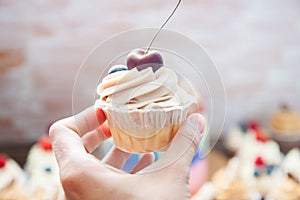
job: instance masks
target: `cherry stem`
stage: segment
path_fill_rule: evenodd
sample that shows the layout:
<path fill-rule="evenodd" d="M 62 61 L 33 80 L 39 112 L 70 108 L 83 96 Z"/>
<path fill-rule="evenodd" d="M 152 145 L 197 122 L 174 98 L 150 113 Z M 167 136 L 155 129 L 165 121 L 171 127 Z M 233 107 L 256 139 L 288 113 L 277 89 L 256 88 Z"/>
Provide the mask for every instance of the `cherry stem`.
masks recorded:
<path fill-rule="evenodd" d="M 172 12 L 161 26 L 154 36 L 150 43 L 149 44 L 145 52 L 145 54 L 147 54 L 154 41 L 157 37 L 159 33 L 163 28 L 169 20 L 173 15 L 177 9 L 181 2 L 181 0 L 179 0 L 176 6 L 173 10 Z"/>

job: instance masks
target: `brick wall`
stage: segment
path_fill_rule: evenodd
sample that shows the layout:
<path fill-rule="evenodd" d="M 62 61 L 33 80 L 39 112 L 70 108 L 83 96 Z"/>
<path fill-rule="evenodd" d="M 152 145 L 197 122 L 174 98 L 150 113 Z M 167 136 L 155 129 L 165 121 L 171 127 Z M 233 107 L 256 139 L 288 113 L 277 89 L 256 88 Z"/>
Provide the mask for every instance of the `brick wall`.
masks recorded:
<path fill-rule="evenodd" d="M 48 124 L 72 113 L 72 89 L 76 73 L 81 63 L 91 49 L 98 43 L 119 32 L 141 27 L 159 27 L 170 11 L 174 7 L 176 2 L 155 0 L 143 1 L 132 0 L 128 1 L 87 1 L 50 1 L 28 0 L 31 3 L 14 0 L 1 0 L 0 5 L 0 131 L 0 145 L 9 142 L 31 142 L 46 132 Z M 203 45 L 217 66 L 223 79 L 227 95 L 227 115 L 225 129 L 233 123 L 244 118 L 256 118 L 266 123 L 281 101 L 287 102 L 300 113 L 300 86 L 300 2 L 296 0 L 285 1 L 279 0 L 263 0 L 259 1 L 237 0 L 222 1 L 218 0 L 199 0 L 187 1 L 183 1 L 178 11 L 166 27 L 184 34 Z M 91 103 L 89 95 L 94 92 L 86 79 L 86 89 L 81 92 L 80 106 L 84 107 Z"/>

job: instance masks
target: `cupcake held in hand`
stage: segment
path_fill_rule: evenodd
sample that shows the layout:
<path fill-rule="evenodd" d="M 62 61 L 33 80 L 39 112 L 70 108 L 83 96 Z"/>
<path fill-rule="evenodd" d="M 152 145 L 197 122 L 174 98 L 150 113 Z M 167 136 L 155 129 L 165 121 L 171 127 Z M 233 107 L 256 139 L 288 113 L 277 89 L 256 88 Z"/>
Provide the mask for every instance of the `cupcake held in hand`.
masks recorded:
<path fill-rule="evenodd" d="M 115 145 L 122 150 L 133 153 L 141 153 L 165 150 L 174 137 L 179 127 L 185 120 L 189 112 L 196 103 L 196 98 L 191 94 L 184 90 L 179 84 L 179 79 L 176 73 L 169 68 L 163 66 L 162 56 L 157 51 L 145 53 L 145 50 L 135 50 L 128 55 L 127 62 L 127 66 L 123 65 L 113 66 L 107 75 L 98 86 L 97 93 L 101 96 L 96 102 L 96 107 L 100 107 L 105 112 L 111 131 Z"/>

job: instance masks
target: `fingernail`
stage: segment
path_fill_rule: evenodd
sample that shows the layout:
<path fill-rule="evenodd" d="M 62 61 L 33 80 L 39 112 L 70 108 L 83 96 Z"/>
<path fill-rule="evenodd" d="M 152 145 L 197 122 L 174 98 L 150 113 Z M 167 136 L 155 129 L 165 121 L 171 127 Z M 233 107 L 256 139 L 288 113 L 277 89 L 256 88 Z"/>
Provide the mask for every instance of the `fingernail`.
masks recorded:
<path fill-rule="evenodd" d="M 105 116 L 105 113 L 104 112 L 101 108 L 97 107 L 96 106 L 95 111 L 97 119 L 97 120 L 100 126 L 103 122 L 103 119 L 107 118 L 103 116 Z"/>
<path fill-rule="evenodd" d="M 203 117 L 198 113 L 195 113 L 191 114 L 188 118 L 188 123 L 191 127 L 192 128 L 198 132 L 202 133 L 203 131 L 203 127 L 204 129 L 203 125 L 202 120 L 203 122 Z"/>

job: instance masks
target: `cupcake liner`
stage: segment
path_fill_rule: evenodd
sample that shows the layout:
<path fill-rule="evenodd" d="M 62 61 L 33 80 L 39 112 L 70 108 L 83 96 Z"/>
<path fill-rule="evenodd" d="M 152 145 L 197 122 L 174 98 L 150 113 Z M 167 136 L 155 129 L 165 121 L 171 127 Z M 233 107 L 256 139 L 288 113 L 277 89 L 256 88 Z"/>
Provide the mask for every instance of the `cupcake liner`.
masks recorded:
<path fill-rule="evenodd" d="M 179 127 L 186 119 L 189 109 L 193 104 L 186 104 L 188 105 L 169 108 L 165 108 L 142 110 L 127 110 L 123 107 L 119 107 L 108 104 L 101 100 L 97 100 L 95 105 L 102 108 L 106 115 L 111 131 L 115 146 L 125 151 L 133 153 L 141 153 L 157 151 L 163 151 L 169 145 L 176 133 Z"/>

